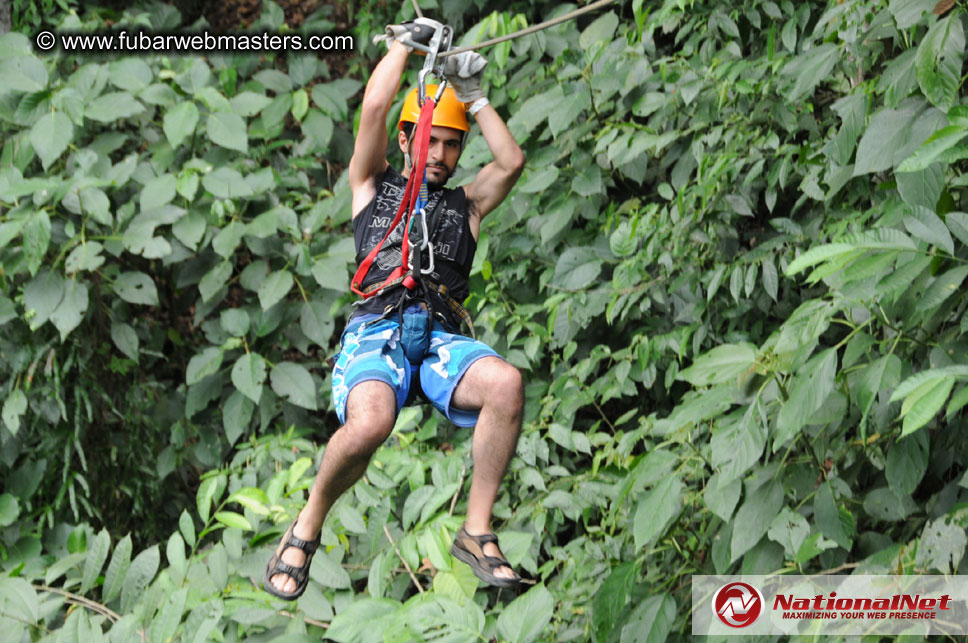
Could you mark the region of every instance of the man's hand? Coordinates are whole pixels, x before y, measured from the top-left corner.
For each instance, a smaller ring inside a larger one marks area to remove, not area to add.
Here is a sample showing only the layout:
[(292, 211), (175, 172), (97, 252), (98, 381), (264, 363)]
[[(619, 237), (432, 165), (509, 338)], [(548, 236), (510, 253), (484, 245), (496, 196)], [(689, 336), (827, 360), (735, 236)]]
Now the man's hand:
[(457, 99), (469, 106), (479, 99), (485, 97), (481, 84), (483, 72), (488, 63), (486, 59), (476, 52), (469, 51), (447, 57), (444, 66), (444, 72), (447, 80), (454, 89)]
[(412, 52), (413, 48), (407, 45), (407, 41), (424, 45), (428, 45), (437, 29), (444, 26), (437, 21), (426, 18), (418, 18), (413, 21), (397, 25), (387, 25), (385, 34), (374, 37), (373, 43), (385, 41), (389, 43), (395, 40), (406, 46), (408, 50)]

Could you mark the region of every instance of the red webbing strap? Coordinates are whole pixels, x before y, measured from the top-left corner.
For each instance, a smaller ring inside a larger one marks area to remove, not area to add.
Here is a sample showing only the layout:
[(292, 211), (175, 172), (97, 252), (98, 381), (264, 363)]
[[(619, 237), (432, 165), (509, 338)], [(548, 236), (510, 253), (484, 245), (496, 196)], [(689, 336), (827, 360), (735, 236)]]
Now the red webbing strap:
[[(424, 175), (433, 118), (434, 101), (428, 97), (421, 110), (415, 131), (414, 163), (394, 219), (381, 242), (374, 247), (359, 266), (351, 282), (351, 290), (365, 299), (374, 296), (391, 283), (404, 275), (408, 258), (409, 246), (409, 230), (415, 204)], [(398, 225), (405, 210), (409, 212), (404, 229), (402, 245), (402, 264), (394, 269), (380, 287), (362, 290), (362, 284), (375, 258), (391, 233)], [(404, 284), (413, 289), (413, 279)]]

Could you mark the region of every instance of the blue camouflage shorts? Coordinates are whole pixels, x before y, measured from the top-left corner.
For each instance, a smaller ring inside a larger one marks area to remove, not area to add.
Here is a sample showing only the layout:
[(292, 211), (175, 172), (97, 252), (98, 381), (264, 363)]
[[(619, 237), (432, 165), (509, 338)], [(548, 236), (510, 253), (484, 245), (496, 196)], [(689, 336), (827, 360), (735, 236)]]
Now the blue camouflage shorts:
[(451, 407), (451, 398), (462, 376), (475, 361), (488, 356), (501, 357), (486, 344), (466, 336), (446, 332), (441, 324), (435, 321), (428, 332), (429, 314), (418, 306), (412, 306), (403, 313), (403, 331), (396, 313), (383, 320), (377, 315), (363, 315), (352, 320), (341, 336), (341, 350), (335, 362), (332, 380), (332, 395), (340, 422), (345, 423), (346, 402), (351, 389), (359, 383), (371, 380), (381, 381), (389, 385), (396, 394), (397, 412), (416, 397), (410, 386), (417, 378), (423, 397), (455, 424), (462, 427), (470, 427), (476, 424), (479, 412)]

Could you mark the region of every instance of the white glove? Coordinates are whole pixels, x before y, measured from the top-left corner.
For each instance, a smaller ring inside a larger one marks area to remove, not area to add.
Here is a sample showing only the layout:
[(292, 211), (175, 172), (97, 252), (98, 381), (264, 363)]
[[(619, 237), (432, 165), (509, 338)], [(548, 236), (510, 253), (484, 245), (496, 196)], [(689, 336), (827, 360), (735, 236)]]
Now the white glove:
[(453, 88), (457, 99), (468, 106), (484, 96), (481, 82), (484, 70), (489, 62), (477, 52), (469, 51), (447, 57), (444, 64), (444, 72), (447, 80)]
[(406, 45), (407, 41), (425, 45), (428, 45), (437, 29), (444, 26), (437, 21), (427, 18), (417, 18), (413, 21), (397, 25), (390, 25), (386, 26), (385, 34), (379, 35), (373, 38), (374, 44), (385, 41), (389, 44), (395, 40), (405, 45), (409, 51), (413, 52), (413, 47)]

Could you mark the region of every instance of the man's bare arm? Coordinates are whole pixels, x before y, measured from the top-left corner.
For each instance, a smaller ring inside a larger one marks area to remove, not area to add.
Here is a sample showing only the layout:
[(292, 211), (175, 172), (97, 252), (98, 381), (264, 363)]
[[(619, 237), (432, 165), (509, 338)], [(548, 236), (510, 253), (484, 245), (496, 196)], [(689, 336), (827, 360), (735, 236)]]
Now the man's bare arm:
[(367, 84), (361, 106), (359, 129), (355, 142), (353, 155), (350, 161), (348, 178), (352, 194), (352, 217), (356, 216), (375, 195), (374, 179), (382, 174), (386, 168), (387, 135), (386, 118), (399, 87), (409, 54), (408, 49), (398, 42), (393, 42), (386, 54), (374, 70)]
[(483, 168), (471, 183), (465, 186), (465, 192), (471, 204), (471, 213), (477, 224), (504, 200), (519, 177), (523, 169), (525, 161), (524, 155), (505, 123), (492, 106), (487, 104), (477, 112), (476, 119), (494, 159)]

